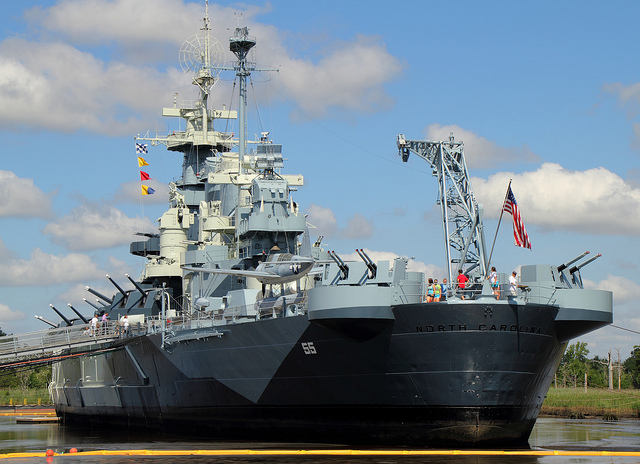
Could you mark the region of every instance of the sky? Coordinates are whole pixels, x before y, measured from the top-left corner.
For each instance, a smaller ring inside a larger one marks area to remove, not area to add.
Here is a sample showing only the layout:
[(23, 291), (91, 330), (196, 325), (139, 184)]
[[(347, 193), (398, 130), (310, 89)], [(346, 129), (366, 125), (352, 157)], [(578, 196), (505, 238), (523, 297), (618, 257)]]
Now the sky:
[[(324, 235), (325, 247), (348, 259), (360, 247), (377, 259), (410, 256), (412, 270), (424, 270), (428, 277), (444, 277), (446, 267), (440, 216), (436, 203), (438, 187), (427, 164), (414, 155), (404, 164), (397, 153), (396, 135), (403, 133), (408, 139), (447, 140), (450, 133), (463, 142), (475, 197), (484, 205), (486, 242), (497, 240), (491, 263), (506, 274), (521, 264), (561, 264), (587, 251), (604, 255), (581, 270), (586, 287), (614, 291), (614, 325), (576, 339), (587, 344), (591, 356), (627, 356), (640, 341), (639, 285), (640, 229), (640, 66), (638, 58), (640, 3), (632, 1), (495, 1), (347, 2), (328, 0), (322, 2), (260, 1), (209, 3), (212, 33), (225, 49), (235, 26), (247, 26), (258, 41), (251, 58), (261, 67), (272, 67), (278, 71), (254, 73), (249, 89), (249, 137), (268, 130), (275, 143), (282, 143), (286, 173), (305, 175), (305, 185), (292, 194), (318, 235)], [(126, 273), (138, 276), (145, 261), (127, 253), (135, 232), (153, 232), (167, 202), (167, 184), (181, 175), (181, 156), (153, 146), (146, 157), (155, 195), (142, 196), (133, 136), (180, 130), (174, 121), (162, 120), (161, 109), (198, 95), (179, 61), (180, 46), (202, 28), (205, 2), (180, 0), (26, 0), (4, 4), (0, 26), (0, 329), (12, 334), (47, 328), (35, 315), (58, 321), (49, 304), (71, 317), (67, 302), (90, 315), (85, 284), (108, 294), (114, 291), (105, 274), (124, 285)], [(509, 219), (496, 226), (509, 179), (532, 243), (532, 250), (515, 247)], [(233, 76), (222, 73), (212, 92), (214, 107), (232, 107)], [(216, 128), (232, 131), (233, 125)]]

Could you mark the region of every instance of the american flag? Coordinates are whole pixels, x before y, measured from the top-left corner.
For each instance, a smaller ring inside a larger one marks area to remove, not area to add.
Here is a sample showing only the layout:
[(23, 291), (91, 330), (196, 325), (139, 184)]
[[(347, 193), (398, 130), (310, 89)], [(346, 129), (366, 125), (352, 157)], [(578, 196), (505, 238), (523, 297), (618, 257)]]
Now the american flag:
[(135, 142), (136, 150), (136, 152), (137, 154), (148, 153), (147, 146), (149, 145)]
[(512, 215), (513, 219), (513, 228), (515, 243), (516, 246), (527, 248), (531, 249), (531, 243), (520, 214), (518, 206), (514, 195), (509, 184), (506, 197), (503, 206), (503, 211)]

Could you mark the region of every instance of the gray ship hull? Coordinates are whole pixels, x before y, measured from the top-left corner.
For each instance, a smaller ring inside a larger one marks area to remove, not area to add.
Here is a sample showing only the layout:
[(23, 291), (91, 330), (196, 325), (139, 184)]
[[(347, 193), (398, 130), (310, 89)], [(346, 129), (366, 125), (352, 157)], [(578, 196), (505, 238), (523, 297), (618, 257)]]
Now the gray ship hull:
[[(212, 439), (246, 439), (330, 443), (435, 446), (458, 444), (467, 446), (518, 445), (526, 443), (566, 345), (556, 330), (557, 307), (531, 304), (521, 305), (493, 301), (486, 304), (459, 302), (400, 305), (392, 307), (393, 319), (386, 320), (359, 319), (310, 321), (307, 316), (272, 319), (219, 327), (218, 335), (196, 334), (162, 348), (160, 335), (135, 337), (115, 343), (112, 352), (82, 360), (63, 361), (56, 366), (57, 376), (65, 379), (65, 386), (52, 389), (57, 411), (67, 424), (122, 425), (162, 429), (170, 433), (204, 431)], [(91, 378), (94, 371), (103, 378)]]

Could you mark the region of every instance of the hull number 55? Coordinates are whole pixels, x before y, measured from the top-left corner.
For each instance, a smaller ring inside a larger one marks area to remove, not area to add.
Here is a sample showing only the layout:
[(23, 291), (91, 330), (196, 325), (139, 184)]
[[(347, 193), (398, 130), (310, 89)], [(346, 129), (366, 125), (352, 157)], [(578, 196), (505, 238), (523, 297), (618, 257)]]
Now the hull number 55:
[(302, 342), (301, 345), (305, 354), (308, 355), (313, 355), (317, 354), (317, 352), (313, 342)]

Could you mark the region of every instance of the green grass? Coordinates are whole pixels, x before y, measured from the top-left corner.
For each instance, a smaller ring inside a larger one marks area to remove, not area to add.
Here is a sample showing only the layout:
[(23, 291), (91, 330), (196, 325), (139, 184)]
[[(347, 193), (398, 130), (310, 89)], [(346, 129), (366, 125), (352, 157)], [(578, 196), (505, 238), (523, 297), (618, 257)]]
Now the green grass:
[(591, 388), (585, 393), (583, 388), (557, 388), (551, 387), (544, 402), (541, 412), (542, 415), (549, 415), (569, 417), (592, 416), (601, 416), (612, 415), (618, 417), (640, 417), (640, 390), (608, 390)]
[(41, 389), (30, 389), (25, 392), (21, 389), (4, 389), (0, 390), (0, 406), (17, 405), (24, 405), (26, 400), (26, 405), (33, 405), (42, 404), (51, 404), (51, 400), (47, 388)]

